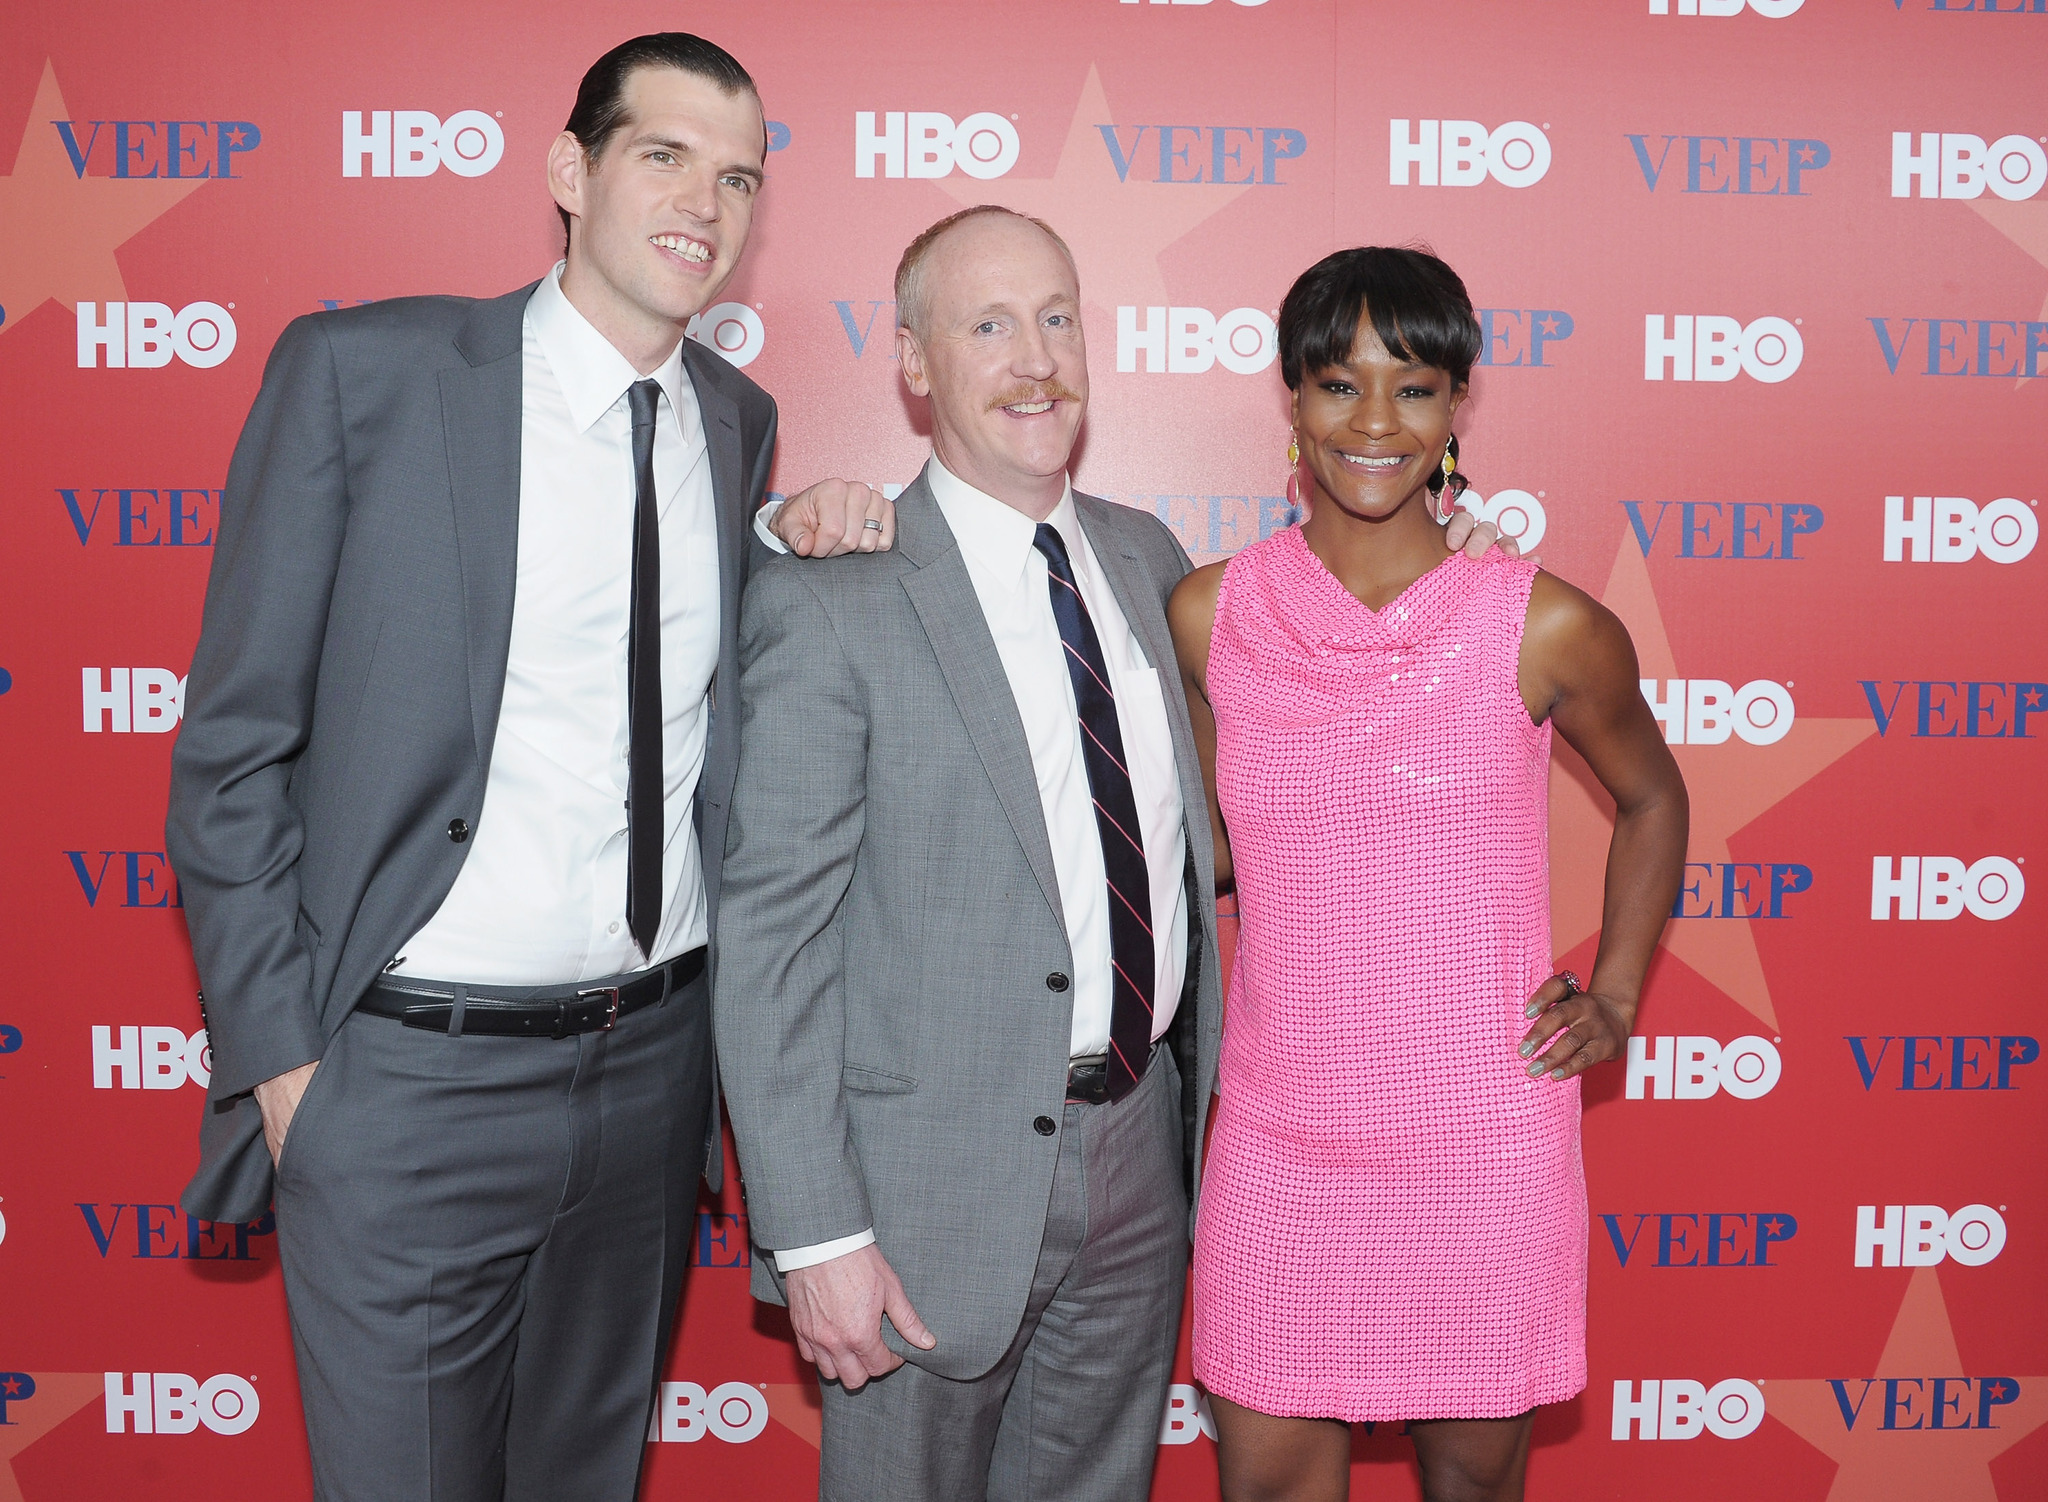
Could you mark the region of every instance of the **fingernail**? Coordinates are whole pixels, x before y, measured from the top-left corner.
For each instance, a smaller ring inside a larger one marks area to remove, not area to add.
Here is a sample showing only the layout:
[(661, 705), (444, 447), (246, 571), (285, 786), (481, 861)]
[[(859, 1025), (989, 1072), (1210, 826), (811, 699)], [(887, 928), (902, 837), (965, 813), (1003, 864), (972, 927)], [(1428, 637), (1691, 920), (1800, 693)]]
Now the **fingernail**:
[(1530, 1065), (1526, 1072), (1529, 1077), (1534, 1078), (1542, 1073), (1544, 1067), (1540, 1060)]
[(1555, 1081), (1562, 1081), (1565, 1077), (1564, 1071), (1561, 1067), (1552, 1072), (1550, 1078)]
[(1535, 1046), (1533, 1042), (1527, 1042), (1522, 1044), (1519, 1050), (1519, 1055), (1525, 1059), (1529, 1057), (1533, 1054)]
[(1538, 1004), (1531, 1002), (1525, 1010), (1525, 1018), (1533, 1019), (1538, 1015), (1539, 1009)]

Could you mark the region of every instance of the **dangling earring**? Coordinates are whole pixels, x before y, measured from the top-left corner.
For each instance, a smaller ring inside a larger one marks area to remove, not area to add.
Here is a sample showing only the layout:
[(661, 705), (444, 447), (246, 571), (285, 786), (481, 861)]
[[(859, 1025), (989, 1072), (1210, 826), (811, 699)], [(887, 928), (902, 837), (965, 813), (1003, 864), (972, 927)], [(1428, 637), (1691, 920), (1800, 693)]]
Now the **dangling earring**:
[(1447, 443), (1436, 485), (1430, 488), (1430, 511), (1439, 526), (1447, 524), (1455, 507), (1456, 497), (1464, 486), (1453, 478), (1457, 468), (1455, 435)]
[(1291, 431), (1287, 452), (1289, 470), (1285, 490), (1285, 496), (1290, 507), (1298, 514), (1303, 509), (1299, 494), (1298, 473), (1300, 454), (1297, 436)]

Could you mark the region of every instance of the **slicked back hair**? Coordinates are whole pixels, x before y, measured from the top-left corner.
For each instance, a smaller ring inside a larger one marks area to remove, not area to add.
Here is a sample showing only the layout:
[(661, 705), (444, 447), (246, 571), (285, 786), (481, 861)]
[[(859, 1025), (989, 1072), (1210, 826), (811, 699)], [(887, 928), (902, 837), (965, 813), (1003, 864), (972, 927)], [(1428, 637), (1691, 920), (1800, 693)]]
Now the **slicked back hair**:
[(964, 221), (981, 216), (1004, 215), (1032, 225), (1042, 232), (1056, 245), (1075, 273), (1078, 285), (1078, 270), (1071, 251), (1061, 236), (1045, 221), (1002, 206), (985, 204), (962, 209), (938, 221), (919, 234), (904, 251), (895, 274), (895, 291), (898, 323), (922, 339), (927, 326), (923, 281), (925, 264), (932, 248), (947, 232)]

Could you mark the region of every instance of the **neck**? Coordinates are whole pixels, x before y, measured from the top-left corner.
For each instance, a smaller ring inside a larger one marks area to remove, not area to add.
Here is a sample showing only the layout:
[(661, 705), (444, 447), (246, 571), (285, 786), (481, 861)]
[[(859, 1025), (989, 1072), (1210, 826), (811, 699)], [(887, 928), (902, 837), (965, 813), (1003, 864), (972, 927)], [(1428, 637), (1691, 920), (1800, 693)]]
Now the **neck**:
[(679, 344), (687, 324), (649, 313), (633, 305), (579, 259), (572, 245), (560, 283), (561, 291), (574, 308), (644, 377), (660, 369)]
[(1419, 490), (1394, 511), (1378, 518), (1358, 516), (1345, 510), (1311, 482), (1311, 512), (1302, 529), (1304, 541), (1339, 582), (1370, 609), (1379, 610), (1447, 557), (1441, 528), (1429, 514), (1427, 490)]
[(949, 473), (969, 485), (1018, 511), (1035, 522), (1042, 522), (1056, 509), (1066, 490), (1065, 471), (1049, 476), (1018, 475), (1012, 472), (988, 474), (963, 456), (957, 455), (943, 433), (935, 429), (933, 436), (933, 454)]

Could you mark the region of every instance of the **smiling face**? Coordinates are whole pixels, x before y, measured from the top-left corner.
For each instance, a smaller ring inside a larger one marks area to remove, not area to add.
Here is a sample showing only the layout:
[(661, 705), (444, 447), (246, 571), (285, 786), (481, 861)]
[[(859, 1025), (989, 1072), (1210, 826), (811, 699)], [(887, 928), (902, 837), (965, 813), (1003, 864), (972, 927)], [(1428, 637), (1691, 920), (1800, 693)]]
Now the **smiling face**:
[(1440, 466), (1452, 429), (1452, 416), (1467, 392), (1447, 371), (1390, 354), (1367, 316), (1362, 316), (1349, 357), (1340, 364), (1306, 373), (1293, 398), (1294, 427), (1317, 504), (1326, 498), (1348, 515), (1367, 520), (1383, 519), (1420, 500), (1430, 478)]
[(713, 302), (739, 265), (763, 177), (764, 127), (759, 101), (750, 91), (728, 94), (715, 81), (676, 68), (647, 65), (632, 72), (625, 85), (626, 119), (592, 163), (571, 133), (558, 136), (548, 158), (550, 186), (557, 203), (574, 218), (562, 288), (571, 301), (643, 373), (658, 367), (674, 346), (688, 320)]
[(1057, 244), (1030, 222), (1009, 214), (984, 214), (960, 222), (930, 246), (922, 269), (920, 330), (899, 329), (898, 354), (911, 391), (930, 398), (934, 452), (947, 470), (976, 488), (1040, 520), (1059, 502), (1071, 453), (1084, 415), (1088, 386), (1076, 271)]

